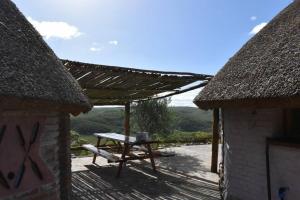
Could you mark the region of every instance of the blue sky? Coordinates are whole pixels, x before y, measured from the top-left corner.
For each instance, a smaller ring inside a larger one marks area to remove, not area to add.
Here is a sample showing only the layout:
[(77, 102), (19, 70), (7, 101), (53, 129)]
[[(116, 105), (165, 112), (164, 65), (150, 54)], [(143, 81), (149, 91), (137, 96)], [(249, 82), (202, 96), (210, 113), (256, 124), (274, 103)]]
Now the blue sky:
[[(59, 57), (74, 60), (102, 64), (161, 70), (186, 71), (198, 73), (215, 74), (242, 46), (248, 40), (268, 22), (281, 10), (287, 6), (293, 0), (253, 0), (249, 1), (227, 0), (25, 0), (13, 0), (26, 17), (31, 21), (44, 37), (47, 42)], [(198, 91), (175, 97), (172, 105), (192, 105), (191, 101)]]

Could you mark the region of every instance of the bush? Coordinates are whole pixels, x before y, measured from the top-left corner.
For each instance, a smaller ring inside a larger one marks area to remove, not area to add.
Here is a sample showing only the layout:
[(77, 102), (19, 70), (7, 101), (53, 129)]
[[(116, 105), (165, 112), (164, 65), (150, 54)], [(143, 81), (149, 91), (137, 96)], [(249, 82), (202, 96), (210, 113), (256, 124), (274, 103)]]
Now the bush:
[(134, 122), (132, 128), (134, 129), (132, 130), (137, 129), (134, 131), (140, 132), (147, 132), (151, 135), (155, 134), (156, 132), (160, 131), (160, 134), (164, 134), (166, 135), (172, 133), (174, 129), (173, 124), (173, 114), (168, 106), (169, 102), (170, 104), (170, 99), (161, 99), (157, 100), (153, 99), (154, 100), (142, 101), (132, 105), (132, 120), (130, 121)]
[(70, 131), (71, 137), (71, 147), (75, 147), (82, 146), (84, 144), (90, 143), (89, 142), (89, 141), (85, 139), (77, 132), (73, 130)]
[(212, 134), (207, 132), (187, 132), (175, 131), (175, 132), (168, 135), (167, 136), (158, 134), (154, 134), (154, 135), (153, 139), (156, 140), (160, 141), (162, 143), (210, 143), (212, 139)]

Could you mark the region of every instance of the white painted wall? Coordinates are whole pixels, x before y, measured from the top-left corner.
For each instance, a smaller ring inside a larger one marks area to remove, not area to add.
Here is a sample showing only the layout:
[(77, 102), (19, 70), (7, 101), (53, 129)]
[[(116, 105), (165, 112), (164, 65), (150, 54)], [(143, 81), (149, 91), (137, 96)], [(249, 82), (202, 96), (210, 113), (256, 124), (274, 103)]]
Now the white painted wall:
[(300, 149), (298, 148), (287, 147), (271, 145), (270, 148), (270, 171), (271, 187), (272, 199), (278, 199), (278, 189), (281, 187), (288, 187), (289, 189), (286, 195), (285, 200), (295, 200), (300, 199), (300, 181), (299, 177), (300, 171)]
[(224, 122), (225, 144), (225, 181), (227, 189), (227, 200), (267, 200), (267, 187), (266, 168), (265, 145), (266, 137), (280, 136), (283, 132), (283, 113), (281, 109), (224, 109)]

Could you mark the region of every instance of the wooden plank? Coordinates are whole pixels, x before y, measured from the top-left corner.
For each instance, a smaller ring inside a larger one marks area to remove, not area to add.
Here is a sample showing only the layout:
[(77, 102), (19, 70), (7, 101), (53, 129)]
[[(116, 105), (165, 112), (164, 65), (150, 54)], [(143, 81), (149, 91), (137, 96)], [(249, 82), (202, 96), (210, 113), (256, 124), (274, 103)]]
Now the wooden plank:
[(282, 146), (290, 148), (300, 148), (300, 139), (296, 138), (267, 138), (267, 140), (268, 144), (273, 145)]
[(218, 172), (218, 155), (219, 137), (219, 109), (214, 109), (213, 112), (213, 131), (212, 146), (212, 150), (211, 167), (211, 172), (216, 173)]
[(154, 97), (153, 99), (160, 99), (168, 97), (179, 94), (183, 93), (199, 88), (206, 86), (208, 83), (209, 82), (203, 82), (195, 86), (193, 86), (189, 88), (174, 92), (170, 93), (172, 94), (163, 95), (165, 96), (156, 97), (156, 98)]
[(126, 143), (131, 144), (135, 143), (136, 142), (136, 138), (134, 137), (130, 137), (132, 136), (126, 137), (125, 135), (114, 133), (94, 133), (95, 136), (99, 137), (113, 140)]
[(128, 136), (129, 138), (130, 134), (130, 104), (129, 102), (125, 104), (125, 113), (124, 126), (125, 136)]
[(134, 145), (133, 148), (135, 150), (146, 152), (147, 152), (147, 148), (143, 146), (139, 145)]
[[(98, 149), (100, 145), (101, 138), (99, 136), (98, 138), (96, 148)], [(97, 154), (94, 154), (92, 163), (95, 163), (96, 162), (96, 158)]]
[(86, 81), (86, 82), (81, 84), (82, 87), (85, 88), (87, 87), (88, 88), (92, 87), (99, 82), (101, 81), (99, 80), (102, 80), (105, 75), (106, 77), (106, 73), (104, 72), (98, 72), (96, 73), (95, 71), (95, 76), (91, 79)]
[(151, 163), (153, 171), (157, 172), (156, 171), (156, 168), (154, 158), (152, 152), (151, 145), (150, 144), (146, 144), (146, 146), (148, 150), (148, 152), (147, 152), (149, 156)]
[(89, 151), (91, 151), (93, 153), (98, 155), (99, 156), (106, 158), (108, 161), (113, 162), (119, 162), (120, 160), (120, 158), (114, 155), (113, 154), (101, 149), (99, 149), (96, 147), (90, 144), (84, 144), (82, 147)]

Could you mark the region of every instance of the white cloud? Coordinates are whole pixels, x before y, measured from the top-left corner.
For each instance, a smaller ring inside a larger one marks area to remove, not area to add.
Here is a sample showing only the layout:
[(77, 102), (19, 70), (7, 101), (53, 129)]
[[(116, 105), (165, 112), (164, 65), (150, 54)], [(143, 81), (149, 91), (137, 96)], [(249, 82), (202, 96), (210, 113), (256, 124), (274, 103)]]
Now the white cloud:
[(251, 30), (249, 34), (253, 35), (257, 33), (263, 28), (267, 25), (267, 22), (263, 22), (257, 25)]
[(92, 47), (91, 46), (90, 51), (95, 52), (103, 51), (102, 50), (102, 48), (96, 47)]
[(66, 39), (72, 39), (82, 35), (82, 34), (77, 27), (69, 24), (65, 22), (47, 21), (39, 21), (35, 20), (30, 17), (27, 17), (28, 20), (37, 30), (45, 39), (55, 38)]
[(118, 45), (118, 41), (117, 40), (113, 40), (108, 42), (109, 44), (117, 46)]
[(178, 95), (172, 96), (170, 106), (183, 106), (196, 107), (196, 106), (193, 102), (194, 98), (198, 95), (201, 90), (202, 89), (197, 89), (184, 93)]
[(103, 47), (99, 46), (99, 43), (97, 42), (93, 42), (90, 48), (88, 49), (93, 52), (98, 52), (103, 50)]
[(257, 18), (257, 16), (251, 16), (250, 19), (251, 21), (255, 21)]

